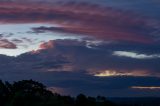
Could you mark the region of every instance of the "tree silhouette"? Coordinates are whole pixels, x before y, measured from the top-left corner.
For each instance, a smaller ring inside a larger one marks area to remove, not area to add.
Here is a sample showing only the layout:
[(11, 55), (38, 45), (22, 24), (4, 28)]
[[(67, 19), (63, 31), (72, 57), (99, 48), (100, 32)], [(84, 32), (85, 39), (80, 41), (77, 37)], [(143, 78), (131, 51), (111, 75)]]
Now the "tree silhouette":
[(82, 94), (80, 94), (75, 98), (73, 98), (69, 96), (62, 96), (56, 93), (52, 93), (51, 91), (48, 91), (44, 85), (36, 81), (30, 80), (24, 80), (16, 82), (15, 81), (12, 85), (8, 82), (2, 83), (4, 82), (0, 81), (0, 106), (113, 106), (113, 104), (111, 102), (107, 101), (105, 97), (102, 97), (100, 96), (96, 98), (92, 97), (88, 97)]
[(79, 94), (76, 99), (76, 106), (87, 106), (88, 105), (88, 101), (86, 96), (82, 94)]
[(53, 95), (50, 91), (47, 91), (45, 86), (42, 84), (38, 82), (31, 80), (25, 80), (17, 82), (16, 82), (12, 85), (11, 90), (12, 91), (11, 94), (12, 99), (11, 104), (14, 106), (23, 106), (21, 105), (26, 106), (38, 105), (39, 106), (44, 105), (44, 104), (48, 99), (49, 98)]
[(1, 81), (0, 82), (0, 104), (4, 105), (7, 100), (9, 97), (9, 91), (5, 84)]

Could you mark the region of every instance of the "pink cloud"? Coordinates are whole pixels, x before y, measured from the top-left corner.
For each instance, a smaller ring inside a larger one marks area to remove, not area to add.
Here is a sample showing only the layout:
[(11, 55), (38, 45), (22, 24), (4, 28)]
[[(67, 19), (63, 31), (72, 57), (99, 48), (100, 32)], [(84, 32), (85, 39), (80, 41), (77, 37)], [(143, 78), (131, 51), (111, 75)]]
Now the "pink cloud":
[(109, 7), (108, 8), (99, 6), (100, 5), (96, 5), (85, 3), (67, 2), (69, 3), (60, 3), (58, 4), (56, 3), (52, 5), (46, 4), (41, 4), (13, 3), (4, 3), (0, 4), (0, 15), (1, 13), (0, 22), (3, 23), (44, 23), (57, 24), (62, 31), (62, 32), (79, 34), (92, 36), (99, 39), (109, 40), (122, 41), (127, 41), (143, 43), (150, 43), (154, 42), (153, 36), (152, 38), (149, 33), (155, 32), (155, 30), (151, 30), (149, 29), (154, 29), (154, 25), (149, 25), (150, 21), (149, 19), (145, 19), (132, 13), (114, 9)]
[(42, 43), (43, 44), (40, 44), (39, 48), (42, 49), (47, 49), (54, 48), (54, 42), (55, 41), (51, 40), (50, 41)]
[(0, 48), (11, 49), (16, 49), (16, 47), (17, 49), (16, 44), (14, 44), (14, 43), (9, 41), (6, 39), (1, 39), (0, 42)]

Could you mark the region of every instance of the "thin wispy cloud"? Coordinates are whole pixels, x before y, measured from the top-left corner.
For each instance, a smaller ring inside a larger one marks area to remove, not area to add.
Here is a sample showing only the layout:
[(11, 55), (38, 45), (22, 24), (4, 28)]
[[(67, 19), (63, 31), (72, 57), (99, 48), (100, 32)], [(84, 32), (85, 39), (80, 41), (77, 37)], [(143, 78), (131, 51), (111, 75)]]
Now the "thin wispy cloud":
[(130, 88), (134, 89), (147, 90), (160, 90), (160, 86), (133, 86)]
[(113, 55), (121, 57), (126, 57), (138, 59), (149, 59), (160, 58), (160, 54), (150, 54), (152, 55), (148, 54), (150, 55), (146, 54), (142, 54), (134, 52), (126, 51), (115, 51), (114, 50)]

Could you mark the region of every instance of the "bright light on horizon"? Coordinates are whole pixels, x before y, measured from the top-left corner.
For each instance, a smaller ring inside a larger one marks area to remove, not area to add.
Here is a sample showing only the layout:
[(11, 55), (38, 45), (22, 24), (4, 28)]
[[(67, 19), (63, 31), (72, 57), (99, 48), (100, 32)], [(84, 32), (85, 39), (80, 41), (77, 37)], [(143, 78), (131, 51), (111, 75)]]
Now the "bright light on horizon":
[(151, 74), (146, 71), (142, 70), (135, 70), (128, 72), (130, 71), (126, 72), (128, 71), (122, 71), (110, 70), (107, 70), (94, 74), (94, 76), (101, 77), (106, 77), (119, 76), (155, 76)]

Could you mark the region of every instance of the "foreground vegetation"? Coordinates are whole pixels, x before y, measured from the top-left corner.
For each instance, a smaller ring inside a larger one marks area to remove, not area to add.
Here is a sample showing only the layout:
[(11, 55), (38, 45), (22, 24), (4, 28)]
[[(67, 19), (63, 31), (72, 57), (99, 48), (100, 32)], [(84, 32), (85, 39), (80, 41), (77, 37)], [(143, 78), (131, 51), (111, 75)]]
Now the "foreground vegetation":
[(106, 98), (101, 96), (93, 97), (88, 97), (82, 94), (80, 94), (76, 97), (66, 96), (62, 96), (56, 93), (53, 93), (47, 89), (44, 85), (38, 82), (31, 80), (21, 80), (23, 81), (13, 82), (15, 83), (4, 82), (0, 81), (0, 106), (160, 106), (160, 98), (136, 98), (113, 98), (112, 100), (110, 99), (112, 98), (108, 99), (115, 102), (113, 103), (111, 102), (106, 99)]
[(99, 96), (95, 98), (93, 97), (86, 97), (85, 95), (81, 94), (79, 95), (75, 98), (68, 96), (62, 96), (60, 95), (47, 90), (45, 86), (42, 84), (38, 82), (31, 80), (25, 80), (21, 81), (15, 82), (13, 84), (6, 82), (5, 83), (1, 81), (0, 82), (0, 106), (114, 106), (114, 104), (109, 101), (104, 97)]

